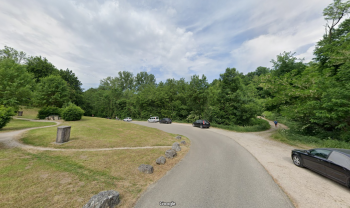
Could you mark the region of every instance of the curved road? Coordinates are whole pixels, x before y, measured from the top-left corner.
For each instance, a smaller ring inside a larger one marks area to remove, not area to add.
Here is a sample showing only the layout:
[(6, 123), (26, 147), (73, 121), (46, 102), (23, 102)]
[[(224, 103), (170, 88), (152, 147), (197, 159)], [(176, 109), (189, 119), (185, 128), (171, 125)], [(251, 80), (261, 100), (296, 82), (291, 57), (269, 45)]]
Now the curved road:
[(137, 202), (135, 208), (148, 208), (161, 207), (159, 202), (172, 202), (176, 203), (175, 207), (184, 207), (188, 208), (203, 207), (244, 207), (251, 208), (255, 207), (264, 208), (276, 207), (280, 208), (287, 207), (294, 207), (289, 199), (263, 167), (249, 152), (232, 139), (223, 135), (214, 132), (209, 129), (205, 129), (195, 128), (189, 125), (179, 124), (173, 124), (169, 125), (156, 123), (136, 122), (132, 122), (137, 124), (160, 129), (166, 132), (178, 134), (188, 137), (191, 141), (191, 149), (182, 161), (172, 169), (162, 178), (154, 184), (150, 186)]

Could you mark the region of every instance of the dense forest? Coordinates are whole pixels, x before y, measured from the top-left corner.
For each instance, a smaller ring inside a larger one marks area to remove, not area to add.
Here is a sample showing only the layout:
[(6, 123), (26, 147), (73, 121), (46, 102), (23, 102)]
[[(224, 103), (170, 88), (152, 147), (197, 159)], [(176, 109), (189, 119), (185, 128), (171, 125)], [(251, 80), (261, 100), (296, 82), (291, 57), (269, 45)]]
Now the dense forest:
[(68, 103), (73, 103), (82, 108), (87, 116), (112, 117), (117, 116), (121, 118), (129, 116), (137, 119), (145, 119), (151, 116), (168, 117), (176, 121), (191, 122), (196, 119), (203, 118), (215, 124), (248, 126), (256, 124), (256, 116), (262, 115), (264, 111), (273, 112), (273, 115), (282, 116), (296, 124), (294, 128), (298, 130), (300, 134), (318, 136), (322, 138), (329, 137), (345, 141), (350, 141), (350, 25), (350, 19), (344, 18), (349, 12), (350, 2), (343, 3), (339, 0), (334, 0), (323, 12), (326, 22), (326, 31), (322, 39), (318, 41), (315, 48), (313, 61), (306, 63), (301, 59), (296, 58), (295, 53), (289, 52), (283, 52), (271, 60), (272, 68), (261, 66), (246, 74), (240, 73), (236, 68), (228, 68), (218, 78), (209, 83), (205, 75), (193, 75), (188, 82), (183, 78), (177, 80), (168, 78), (165, 82), (156, 82), (155, 76), (146, 72), (141, 72), (136, 74), (126, 71), (120, 71), (117, 76), (101, 79), (99, 87), (85, 90), (81, 88), (82, 84), (71, 70), (59, 70), (44, 57), (27, 57), (25, 53), (6, 46), (0, 52), (0, 105), (17, 109), (21, 105), (42, 107), (47, 106), (55, 106), (60, 108)]

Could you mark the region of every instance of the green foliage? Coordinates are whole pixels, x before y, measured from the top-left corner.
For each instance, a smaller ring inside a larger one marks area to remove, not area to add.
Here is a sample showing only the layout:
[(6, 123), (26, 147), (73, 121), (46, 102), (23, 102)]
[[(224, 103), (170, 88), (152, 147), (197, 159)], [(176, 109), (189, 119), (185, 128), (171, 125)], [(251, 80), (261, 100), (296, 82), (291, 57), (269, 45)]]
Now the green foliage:
[(326, 21), (327, 19), (326, 29), (327, 27), (328, 31), (325, 36), (326, 37), (328, 37), (329, 41), (331, 41), (333, 32), (334, 32), (335, 27), (345, 15), (349, 14), (350, 5), (350, 1), (344, 2), (344, 3), (340, 0), (334, 0), (334, 2), (332, 3), (324, 9), (323, 14), (325, 18)]
[(37, 57), (32, 57), (28, 58), (26, 63), (28, 72), (32, 73), (33, 74), (36, 82), (39, 82), (41, 78), (47, 77), (51, 75), (58, 75), (58, 69), (51, 63), (45, 58), (39, 57), (35, 56)]
[(27, 72), (24, 66), (17, 63), (13, 60), (9, 59), (0, 60), (0, 103), (1, 105), (17, 107), (22, 104), (27, 104), (31, 102), (32, 92), (34, 85), (33, 76)]
[(262, 109), (258, 102), (256, 98), (256, 90), (251, 86), (245, 86), (241, 79), (241, 75), (237, 72), (235, 68), (227, 68), (225, 73), (220, 75), (221, 84), (220, 85), (220, 91), (218, 97), (219, 109), (215, 109), (219, 115), (213, 121), (213, 122), (226, 125), (231, 125), (236, 124), (241, 125), (245, 125), (249, 123), (250, 119), (261, 113)]
[(240, 132), (253, 132), (264, 131), (270, 129), (270, 125), (266, 120), (260, 119), (251, 119), (249, 125), (244, 126), (232, 125), (223, 125), (212, 123), (211, 124), (212, 127), (216, 127), (218, 128), (230, 130)]
[(350, 149), (350, 144), (349, 142), (341, 141), (335, 139), (331, 139), (330, 137), (324, 139), (314, 136), (301, 135), (295, 131), (291, 130), (280, 129), (278, 132), (271, 136), (275, 139), (293, 145), (299, 145), (301, 144), (310, 146), (313, 148), (339, 148)]
[(135, 78), (135, 87), (137, 91), (141, 91), (145, 86), (150, 85), (154, 85), (156, 84), (156, 80), (154, 75), (153, 74), (149, 74), (146, 72), (141, 72), (137, 74)]
[(66, 81), (63, 80), (60, 76), (54, 75), (50, 75), (50, 76), (42, 78), (35, 93), (35, 101), (37, 105), (42, 106), (51, 106), (62, 107), (63, 104), (68, 102), (69, 100), (69, 88)]
[(10, 47), (6, 46), (5, 45), (4, 49), (0, 50), (0, 61), (3, 60), (8, 59), (13, 61), (18, 64), (19, 64), (26, 59), (26, 53), (25, 53), (22, 51), (20, 51), (20, 52)]
[(57, 115), (62, 116), (62, 109), (61, 109), (57, 107), (51, 106), (47, 106), (49, 107), (44, 107), (38, 111), (38, 113), (37, 117), (40, 119), (44, 119), (49, 116), (52, 115)]
[(2, 105), (0, 105), (0, 129), (4, 127), (8, 123), (9, 123), (13, 115), (14, 116), (15, 114), (13, 108), (9, 107), (7, 108)]
[(189, 103), (195, 115), (202, 117), (205, 105), (207, 102), (207, 93), (208, 83), (206, 78), (203, 74), (201, 79), (198, 75), (191, 76), (191, 80), (189, 84), (189, 92), (191, 96), (189, 96)]
[(278, 77), (287, 73), (294, 71), (294, 74), (298, 75), (299, 74), (303, 72), (306, 67), (306, 65), (302, 62), (303, 60), (298, 59), (294, 56), (295, 54), (296, 53), (288, 52), (284, 52), (279, 55), (277, 55), (277, 59), (275, 60), (271, 60), (271, 62), (273, 65), (273, 69), (272, 74), (273, 72), (274, 76)]
[(62, 70), (59, 70), (59, 75), (60, 75), (62, 79), (66, 81), (69, 88), (69, 100), (74, 103), (78, 105), (83, 103), (83, 92), (82, 87), (81, 89), (82, 84), (72, 71), (68, 69), (64, 70), (60, 69)]
[(81, 119), (84, 114), (84, 110), (83, 110), (79, 107), (72, 103), (69, 103), (62, 111), (62, 116), (65, 121), (72, 121), (81, 120)]

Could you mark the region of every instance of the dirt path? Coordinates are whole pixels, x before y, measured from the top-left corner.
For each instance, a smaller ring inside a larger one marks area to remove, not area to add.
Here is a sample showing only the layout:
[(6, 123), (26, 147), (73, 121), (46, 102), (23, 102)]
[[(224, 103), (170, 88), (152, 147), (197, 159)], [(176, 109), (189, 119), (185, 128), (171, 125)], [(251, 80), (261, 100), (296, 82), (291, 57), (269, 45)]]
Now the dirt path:
[(131, 147), (109, 148), (102, 148), (80, 149), (62, 149), (50, 148), (33, 146), (24, 144), (20, 142), (19, 141), (19, 140), (23, 134), (27, 131), (34, 129), (36, 129), (52, 127), (60, 125), (63, 121), (42, 120), (35, 120), (19, 118), (14, 118), (17, 119), (26, 120), (36, 122), (54, 122), (57, 124), (55, 125), (46, 126), (40, 127), (36, 127), (30, 128), (14, 131), (2, 133), (0, 133), (0, 143), (4, 144), (6, 148), (14, 148), (18, 147), (24, 149), (28, 149), (46, 151), (106, 151), (115, 150), (136, 149), (144, 149), (163, 148), (171, 148), (171, 146), (155, 146), (135, 147)]
[(316, 207), (320, 208), (339, 207), (350, 208), (350, 190), (344, 186), (311, 171), (305, 168), (299, 168), (294, 165), (291, 159), (291, 150), (298, 148), (270, 139), (271, 134), (280, 128), (288, 128), (285, 126), (278, 123), (278, 128), (274, 128), (274, 122), (270, 121), (271, 129), (263, 132), (249, 133), (239, 133), (220, 129), (212, 128), (210, 130), (227, 136), (233, 139), (250, 152), (260, 162), (273, 178), (277, 184), (281, 187), (290, 198), (296, 207), (303, 208)]

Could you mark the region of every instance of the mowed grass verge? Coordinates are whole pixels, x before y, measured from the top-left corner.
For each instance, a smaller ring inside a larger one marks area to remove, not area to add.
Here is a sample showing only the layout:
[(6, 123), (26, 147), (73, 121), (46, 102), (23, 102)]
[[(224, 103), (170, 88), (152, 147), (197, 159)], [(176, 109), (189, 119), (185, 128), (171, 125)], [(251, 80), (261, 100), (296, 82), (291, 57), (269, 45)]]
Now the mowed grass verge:
[(33, 108), (25, 106), (21, 106), (19, 110), (19, 111), (23, 111), (23, 115), (22, 116), (18, 116), (18, 118), (36, 119), (39, 119), (37, 118), (38, 112), (41, 109), (39, 108)]
[[(0, 142), (0, 207), (82, 207), (94, 195), (105, 190), (115, 190), (120, 193), (121, 201), (119, 207), (132, 207), (142, 193), (148, 186), (161, 178), (184, 157), (189, 150), (190, 141), (183, 137), (187, 144), (181, 145), (182, 151), (177, 152), (177, 156), (173, 159), (167, 159), (166, 165), (157, 165), (154, 160), (163, 155), (168, 148), (115, 150), (103, 151), (49, 151), (27, 150), (16, 148), (7, 150)], [(171, 145), (180, 140), (174, 139), (176, 135), (170, 134), (154, 129), (133, 124), (98, 118), (84, 117), (82, 121), (65, 122), (61, 125), (72, 125), (71, 141), (62, 145), (54, 146), (60, 148), (75, 148), (79, 149), (86, 148), (112, 147), (137, 146)], [(37, 137), (41, 139), (34, 140), (36, 145), (41, 143), (50, 145), (55, 140), (57, 127), (32, 130), (35, 134), (32, 138)], [(138, 166), (142, 164), (151, 164), (154, 168), (154, 174), (145, 174), (138, 171)], [(79, 138), (79, 131), (84, 135)], [(120, 137), (115, 137), (116, 131)]]
[(31, 121), (16, 119), (12, 119), (6, 126), (1, 129), (0, 128), (0, 133), (5, 132), (14, 131), (28, 128), (37, 127), (48, 126), (57, 124), (54, 122), (39, 122)]
[[(43, 151), (27, 151), (20, 149), (0, 149), (0, 207), (50, 207), (54, 208), (63, 207), (82, 207), (93, 195), (105, 190), (115, 190), (120, 193), (121, 201), (119, 207), (132, 207), (144, 190), (151, 184), (158, 180), (177, 163), (182, 159), (189, 149), (188, 145), (182, 146), (182, 151), (178, 152), (178, 156), (173, 159), (167, 159), (166, 165), (157, 165), (154, 160), (165, 153), (166, 148), (126, 150), (101, 151), (93, 152), (75, 152), (69, 151), (65, 152)], [(154, 168), (154, 174), (146, 174), (139, 172), (137, 168), (142, 164), (151, 164)]]
[(79, 121), (62, 122), (61, 126), (71, 126), (70, 142), (59, 145), (55, 144), (57, 131), (57, 127), (52, 127), (41, 129), (31, 130), (24, 134), (21, 140), (23, 143), (38, 146), (55, 148), (70, 149), (104, 148), (131, 147), (158, 146), (171, 146), (174, 142), (174, 137), (177, 135), (170, 134), (156, 129), (134, 124), (131, 122), (126, 122), (109, 119), (93, 117), (84, 117)]

